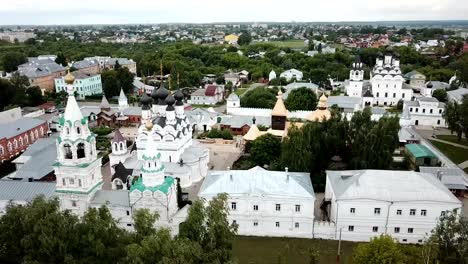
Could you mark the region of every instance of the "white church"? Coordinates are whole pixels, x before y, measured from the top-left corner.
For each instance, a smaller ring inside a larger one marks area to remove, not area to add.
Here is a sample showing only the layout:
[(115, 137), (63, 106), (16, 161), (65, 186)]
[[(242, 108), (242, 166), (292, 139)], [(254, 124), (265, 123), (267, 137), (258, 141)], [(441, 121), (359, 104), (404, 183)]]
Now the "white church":
[(405, 80), (400, 69), (400, 61), (398, 57), (396, 57), (389, 53), (384, 56), (380, 55), (376, 60), (376, 64), (370, 74), (370, 80), (364, 80), (364, 71), (362, 63), (359, 56), (357, 56), (350, 73), (350, 78), (344, 87), (348, 96), (353, 97), (363, 98), (366, 93), (372, 95), (371, 100), (365, 102), (367, 105), (388, 106), (396, 106), (399, 100), (410, 100), (413, 96), (413, 91), (411, 87), (405, 83)]
[[(120, 190), (102, 190), (103, 180), (101, 173), (101, 159), (96, 150), (96, 137), (88, 128), (88, 119), (82, 115), (74, 96), (73, 76), (69, 74), (65, 78), (69, 95), (65, 111), (60, 121), (63, 128), (57, 140), (57, 162), (53, 165), (56, 176), (56, 195), (59, 199), (61, 208), (70, 210), (78, 215), (82, 215), (90, 207), (108, 206), (114, 218), (119, 219), (120, 223), (124, 228), (132, 229), (132, 215), (134, 210), (141, 208), (147, 208), (161, 215), (156, 225), (170, 228), (175, 235), (178, 231), (178, 224), (184, 220), (186, 211), (180, 211), (177, 205), (177, 185), (176, 178), (167, 174), (162, 153), (157, 145), (156, 139), (152, 136), (154, 129), (153, 120), (150, 115), (146, 115), (145, 124), (140, 129), (140, 133), (145, 135), (144, 148), (139, 149), (139, 158), (137, 163), (138, 175), (129, 175), (133, 181), (126, 182), (127, 187)], [(124, 154), (126, 147), (126, 142), (113, 142), (113, 148), (115, 155)], [(114, 138), (118, 140), (124, 138), (118, 135)], [(169, 111), (173, 111), (169, 106), (165, 106)]]

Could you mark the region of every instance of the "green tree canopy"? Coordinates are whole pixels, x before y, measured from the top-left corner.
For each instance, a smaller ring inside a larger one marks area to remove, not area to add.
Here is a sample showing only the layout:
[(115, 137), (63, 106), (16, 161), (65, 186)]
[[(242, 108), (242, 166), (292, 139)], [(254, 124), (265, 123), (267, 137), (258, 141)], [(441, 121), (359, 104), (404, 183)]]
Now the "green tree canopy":
[(438, 100), (440, 102), (446, 102), (447, 100), (447, 93), (445, 89), (437, 89), (433, 92), (432, 96)]
[(9, 52), (4, 54), (1, 61), (2, 65), (4, 71), (8, 72), (12, 72), (17, 70), (18, 68), (17, 67), (22, 64), (27, 62), (27, 59), (25, 54), (18, 52)]
[(314, 91), (304, 87), (301, 87), (290, 92), (285, 102), (286, 107), (289, 111), (304, 110), (315, 110), (317, 103), (317, 97)]
[(402, 264), (404, 260), (404, 256), (398, 244), (391, 236), (385, 235), (380, 235), (382, 236), (371, 238), (370, 243), (364, 244), (359, 244), (354, 251), (353, 263), (360, 264)]
[(250, 43), (252, 40), (251, 34), (245, 31), (239, 36), (238, 40), (238, 44), (242, 46), (250, 44)]
[(445, 110), (443, 114), (444, 118), (445, 119), (449, 129), (450, 129), (451, 133), (455, 132), (460, 140), (464, 134), (468, 140), (468, 95), (465, 95), (462, 99), (461, 105), (454, 101), (450, 101), (446, 103)]
[(268, 108), (272, 109), (274, 106), (277, 100), (276, 96), (277, 96), (278, 89), (272, 89), (259, 87), (252, 90), (248, 91), (245, 95), (241, 97), (241, 106), (243, 107), (262, 108)]
[(279, 158), (281, 151), (281, 140), (277, 137), (273, 135), (269, 134), (265, 134), (252, 141), (250, 147), (249, 154), (250, 152), (250, 159), (255, 165), (262, 166), (270, 164)]

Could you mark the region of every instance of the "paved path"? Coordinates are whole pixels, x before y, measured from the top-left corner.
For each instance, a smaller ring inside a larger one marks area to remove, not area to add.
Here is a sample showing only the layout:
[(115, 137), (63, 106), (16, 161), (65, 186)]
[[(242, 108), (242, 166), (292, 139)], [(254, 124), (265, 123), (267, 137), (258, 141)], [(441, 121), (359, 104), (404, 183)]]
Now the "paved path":
[(443, 140), (436, 138), (427, 138), (431, 140), (436, 141), (450, 145), (461, 148), (466, 149), (468, 149), (468, 146), (455, 143), (448, 141)]
[(468, 168), (468, 160), (463, 162), (457, 165), (459, 166), (459, 167), (463, 169)]

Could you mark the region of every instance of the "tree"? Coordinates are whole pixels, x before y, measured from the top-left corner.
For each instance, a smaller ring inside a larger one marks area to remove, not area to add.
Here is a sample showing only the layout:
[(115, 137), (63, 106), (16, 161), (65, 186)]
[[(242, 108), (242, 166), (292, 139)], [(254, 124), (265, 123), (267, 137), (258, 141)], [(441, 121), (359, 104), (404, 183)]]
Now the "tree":
[(103, 90), (106, 96), (109, 97), (115, 96), (119, 95), (120, 91), (120, 86), (121, 88), (120, 82), (117, 71), (113, 70), (104, 70), (101, 74), (101, 78), (103, 86)]
[(441, 217), (437, 226), (433, 229), (431, 237), (431, 243), (438, 245), (438, 260), (442, 263), (454, 264), (459, 263), (466, 263), (468, 254), (468, 220), (459, 216), (456, 212), (446, 212), (446, 214)]
[(5, 54), (4, 53), (2, 60), (2, 65), (3, 69), (7, 72), (11, 72), (16, 71), (18, 66), (22, 64), (27, 62), (27, 58), (26, 58), (25, 54), (18, 52), (9, 52)]
[(32, 106), (36, 106), (41, 104), (45, 102), (42, 92), (38, 86), (34, 86), (27, 89), (26, 92), (28, 105)]
[(445, 110), (443, 114), (444, 119), (445, 119), (449, 129), (450, 129), (451, 133), (455, 132), (460, 141), (464, 133), (468, 140), (468, 95), (465, 95), (462, 99), (461, 105), (454, 101), (450, 101), (446, 103)]
[(276, 96), (277, 92), (277, 90), (276, 89), (272, 89), (264, 88), (259, 87), (249, 91), (243, 96), (241, 98), (241, 106), (243, 107), (262, 108), (268, 108), (272, 109), (274, 106), (277, 100)]
[(239, 36), (238, 41), (237, 43), (242, 46), (250, 44), (250, 43), (252, 40), (251, 34), (245, 31)]
[(307, 88), (303, 87), (301, 87), (290, 92), (285, 102), (286, 106), (289, 111), (306, 110), (313, 110), (316, 108), (317, 102), (317, 97), (315, 93), (311, 90)]
[[(128, 94), (133, 92), (133, 85), (134, 75), (125, 67), (119, 67), (117, 70), (117, 74), (119, 82), (120, 85), (124, 92)], [(117, 61), (116, 64), (117, 66)]]
[(154, 225), (156, 221), (159, 217), (157, 213), (153, 213), (151, 212), (147, 209), (138, 209), (134, 214), (133, 218), (134, 222), (134, 226), (137, 236), (141, 238), (155, 234), (156, 232)]
[(12, 104), (12, 98), (13, 98), (15, 94), (15, 90), (11, 82), (5, 79), (0, 78), (0, 95), (1, 93), (0, 100), (0, 111), (2, 111), (6, 108), (5, 107)]
[(67, 66), (67, 60), (63, 53), (61, 51), (59, 54), (58, 52), (57, 58), (55, 60), (56, 63), (61, 65), (63, 66)]
[(281, 140), (277, 137), (273, 135), (269, 134), (265, 134), (252, 141), (249, 152), (250, 154), (250, 160), (257, 165), (260, 166), (268, 165), (275, 161), (280, 156), (281, 150)]
[(206, 201), (202, 200), (196, 201), (189, 210), (187, 220), (182, 224), (179, 237), (198, 244), (203, 250), (202, 263), (227, 263), (231, 258), (232, 244), (238, 228), (237, 224), (228, 222), (228, 218), (229, 211), (227, 203), (227, 194), (219, 194), (214, 199), (210, 200), (207, 206), (205, 206)]
[(433, 92), (432, 96), (438, 100), (440, 102), (446, 102), (447, 100), (447, 93), (445, 89), (437, 89)]
[(15, 92), (15, 93), (12, 99), (12, 104), (18, 105), (21, 106), (25, 106), (27, 103), (27, 97), (25, 96), (27, 88), (30, 86), (29, 80), (26, 76), (22, 75), (21, 75), (17, 72), (15, 72), (10, 79), (10, 82)]
[(359, 244), (356, 248), (353, 253), (353, 263), (360, 264), (390, 264), (388, 263), (396, 264), (403, 263), (404, 257), (398, 243), (396, 243), (392, 237), (388, 235), (381, 235), (378, 237), (371, 238), (370, 243), (366, 244)]

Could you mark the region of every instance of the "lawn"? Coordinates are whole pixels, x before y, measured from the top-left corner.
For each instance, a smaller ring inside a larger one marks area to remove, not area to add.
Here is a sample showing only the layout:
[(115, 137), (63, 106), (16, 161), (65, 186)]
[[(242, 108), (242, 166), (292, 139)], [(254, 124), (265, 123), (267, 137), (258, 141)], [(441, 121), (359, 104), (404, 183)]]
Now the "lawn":
[[(238, 236), (234, 242), (233, 249), (234, 258), (238, 263), (253, 264), (262, 264), (279, 263), (280, 256), (283, 258), (281, 263), (308, 264), (309, 257), (308, 253), (309, 249), (314, 248), (318, 250), (320, 257), (319, 263), (335, 263), (338, 245), (338, 241), (332, 240), (307, 239), (293, 238), (277, 238), (255, 237), (246, 237)], [(352, 252), (357, 243), (342, 241), (341, 248), (341, 264), (348, 264), (352, 263)]]
[(463, 145), (468, 146), (468, 142), (466, 138), (462, 138), (461, 140), (458, 140), (458, 137), (455, 135), (437, 135), (437, 138), (443, 140)]
[(287, 41), (271, 41), (270, 43), (275, 45), (279, 47), (288, 47), (294, 49), (301, 49), (306, 47), (304, 41), (302, 40), (289, 40)]
[(235, 91), (235, 93), (239, 96), (240, 96), (246, 92), (247, 90), (247, 88), (237, 88)]
[(431, 139), (431, 143), (447, 156), (448, 158), (454, 162), (454, 163), (459, 164), (467, 160), (468, 160), (468, 149), (464, 149), (440, 142), (432, 140)]

